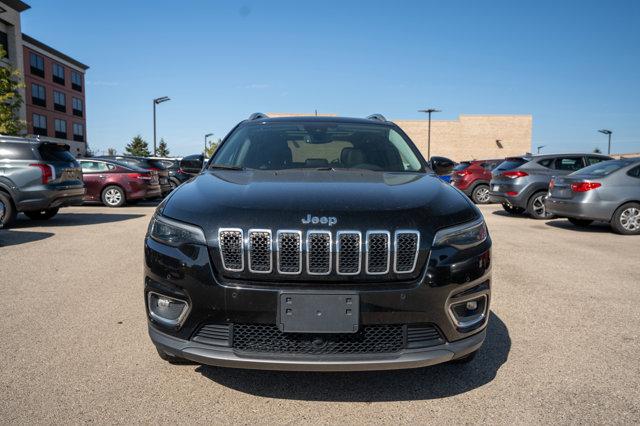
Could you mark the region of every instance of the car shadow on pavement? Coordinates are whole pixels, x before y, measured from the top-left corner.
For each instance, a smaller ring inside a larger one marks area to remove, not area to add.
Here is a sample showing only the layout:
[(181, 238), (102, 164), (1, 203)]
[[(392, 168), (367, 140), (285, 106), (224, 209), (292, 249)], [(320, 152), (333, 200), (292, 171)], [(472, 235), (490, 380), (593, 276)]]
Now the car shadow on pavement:
[(50, 237), (54, 235), (53, 233), (47, 232), (13, 231), (0, 229), (0, 248), (14, 245), (18, 245), (31, 242), (42, 240)]
[(499, 317), (492, 313), (489, 321), (487, 338), (474, 360), (467, 364), (457, 364), (449, 363), (417, 369), (364, 372), (338, 373), (283, 372), (218, 368), (207, 366), (197, 366), (196, 371), (213, 381), (238, 391), (262, 397), (297, 400), (316, 401), (369, 402), (423, 400), (447, 397), (470, 391), (491, 382), (500, 368), (507, 360), (511, 345), (511, 341), (507, 327)]
[(556, 228), (569, 230), (570, 231), (592, 233), (613, 233), (613, 232), (609, 224), (605, 222), (595, 222), (586, 227), (582, 227), (574, 225), (566, 219), (559, 219), (546, 222), (546, 225)]
[(74, 226), (100, 224), (116, 222), (143, 217), (145, 214), (119, 213), (110, 214), (108, 213), (89, 213), (60, 213), (48, 220), (32, 220), (23, 215), (19, 215), (12, 228), (17, 229), (24, 228), (47, 227)]
[(519, 214), (513, 213), (509, 213), (503, 210), (496, 210), (491, 212), (494, 215), (513, 218), (525, 218), (529, 219), (528, 215), (524, 213)]

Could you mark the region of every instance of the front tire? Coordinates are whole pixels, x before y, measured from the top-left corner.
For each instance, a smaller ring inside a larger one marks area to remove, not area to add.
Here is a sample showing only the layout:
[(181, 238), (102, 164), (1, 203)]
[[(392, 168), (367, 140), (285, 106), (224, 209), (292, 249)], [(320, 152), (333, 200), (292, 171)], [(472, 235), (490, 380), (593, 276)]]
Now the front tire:
[(584, 219), (572, 218), (568, 218), (569, 222), (571, 222), (574, 226), (581, 227), (586, 227), (593, 223), (593, 220)]
[(104, 205), (111, 207), (120, 207), (124, 205), (126, 201), (125, 194), (121, 187), (115, 186), (108, 186), (103, 190), (101, 198)]
[(482, 184), (475, 187), (472, 193), (471, 198), (475, 204), (486, 204), (490, 203), (489, 188), (487, 185)]
[(12, 225), (15, 220), (17, 213), (15, 208), (9, 195), (1, 191), (0, 192), (0, 228), (8, 228)]
[(542, 220), (553, 219), (554, 215), (548, 212), (544, 203), (544, 198), (548, 192), (544, 191), (541, 191), (534, 194), (530, 199), (528, 204), (527, 211), (533, 219)]
[(55, 216), (58, 212), (60, 208), (52, 208), (48, 209), (34, 211), (25, 211), (24, 214), (28, 217), (33, 220), (47, 220)]
[(640, 235), (640, 204), (631, 202), (623, 205), (615, 211), (611, 222), (611, 226), (615, 232), (624, 235)]

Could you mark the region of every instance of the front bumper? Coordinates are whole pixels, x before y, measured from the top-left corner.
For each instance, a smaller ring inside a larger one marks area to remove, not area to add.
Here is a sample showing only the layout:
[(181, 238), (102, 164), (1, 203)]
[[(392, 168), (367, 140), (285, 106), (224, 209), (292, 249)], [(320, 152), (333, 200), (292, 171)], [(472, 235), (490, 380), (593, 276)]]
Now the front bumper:
[[(148, 291), (189, 302), (189, 312), (180, 326), (170, 326), (158, 322), (149, 316), (149, 333), (154, 344), (167, 353), (206, 364), (236, 367), (276, 369), (339, 371), (344, 370), (365, 370), (419, 367), (443, 362), (463, 356), (479, 348), (484, 339), (490, 306), (491, 270), (491, 240), (463, 252), (447, 248), (430, 250), (431, 260), (425, 263), (419, 276), (411, 282), (363, 282), (343, 283), (255, 281), (251, 282), (229, 281), (215, 272), (207, 246), (189, 245), (182, 248), (170, 247), (147, 238), (145, 242), (145, 299), (148, 313)], [(420, 347), (410, 345), (406, 333), (404, 343), (385, 355), (374, 354), (367, 351), (336, 355), (301, 356), (297, 353), (281, 352), (235, 352), (234, 325), (266, 325), (274, 328), (280, 319), (279, 303), (281, 292), (293, 290), (319, 294), (349, 291), (357, 294), (359, 305), (358, 323), (361, 327), (398, 326), (409, 328), (430, 324), (440, 334), (441, 340)], [(455, 323), (449, 305), (465, 302), (470, 295), (486, 297), (486, 314), (482, 321), (469, 325)], [(230, 324), (232, 328), (228, 343), (213, 347), (199, 342), (198, 336), (204, 325)]]
[(391, 355), (375, 356), (361, 355), (345, 356), (339, 359), (313, 359), (306, 357), (275, 358), (271, 357), (249, 357), (236, 355), (232, 348), (224, 347), (214, 347), (187, 340), (182, 340), (161, 332), (149, 324), (149, 334), (154, 344), (160, 349), (172, 355), (187, 359), (202, 364), (223, 367), (268, 370), (291, 371), (362, 371), (418, 368), (446, 362), (466, 355), (475, 351), (480, 348), (486, 336), (486, 329), (470, 337), (454, 342), (448, 342), (438, 346), (418, 349), (405, 349), (398, 353)]

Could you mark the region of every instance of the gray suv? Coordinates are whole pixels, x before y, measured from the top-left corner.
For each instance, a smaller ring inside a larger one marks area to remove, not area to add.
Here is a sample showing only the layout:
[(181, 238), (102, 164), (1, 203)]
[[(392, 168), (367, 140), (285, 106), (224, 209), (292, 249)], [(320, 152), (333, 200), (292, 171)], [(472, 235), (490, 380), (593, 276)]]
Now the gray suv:
[(82, 204), (85, 189), (79, 164), (70, 152), (68, 145), (34, 139), (6, 136), (0, 136), (0, 227), (10, 227), (18, 212), (22, 212), (32, 219), (45, 220), (56, 215), (60, 207)]
[(533, 219), (548, 219), (554, 216), (546, 210), (544, 199), (547, 194), (550, 180), (555, 176), (564, 176), (590, 165), (611, 159), (610, 156), (595, 154), (563, 154), (529, 155), (508, 158), (492, 171), (492, 178), (490, 182), (490, 196), (492, 201), (501, 203), (505, 211), (515, 214), (528, 213)]

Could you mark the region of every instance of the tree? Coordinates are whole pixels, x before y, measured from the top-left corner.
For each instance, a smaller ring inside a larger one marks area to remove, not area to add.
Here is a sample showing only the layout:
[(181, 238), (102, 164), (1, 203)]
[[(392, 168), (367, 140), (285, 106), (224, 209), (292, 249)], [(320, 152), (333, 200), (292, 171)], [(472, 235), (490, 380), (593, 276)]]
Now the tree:
[(602, 152), (599, 147), (596, 147), (593, 151), (594, 153), (598, 153), (598, 154), (602, 153)]
[(108, 148), (107, 150), (107, 154), (110, 156), (115, 156), (117, 154), (117, 150), (114, 148)]
[(157, 148), (157, 155), (160, 157), (168, 157), (170, 153), (167, 144), (162, 137)]
[(138, 156), (146, 157), (150, 156), (148, 144), (142, 137), (141, 135), (136, 135), (131, 141), (125, 148), (125, 150), (128, 154)]
[(88, 157), (92, 157), (96, 154), (95, 153), (91, 147), (87, 144), (86, 143), (85, 156)]
[[(9, 64), (0, 66), (0, 134), (13, 135), (17, 135), (26, 128), (26, 123), (18, 118), (18, 114), (23, 102), (20, 90), (25, 87), (21, 80), (21, 72)], [(2, 46), (0, 46), (0, 58), (6, 57), (6, 52)]]
[(204, 156), (207, 158), (211, 158), (215, 152), (218, 146), (221, 141), (220, 139), (217, 139), (217, 141), (208, 141), (208, 143), (207, 147), (204, 152)]

